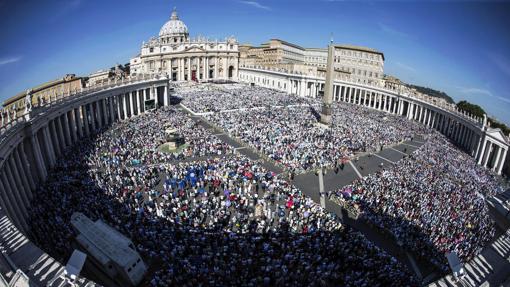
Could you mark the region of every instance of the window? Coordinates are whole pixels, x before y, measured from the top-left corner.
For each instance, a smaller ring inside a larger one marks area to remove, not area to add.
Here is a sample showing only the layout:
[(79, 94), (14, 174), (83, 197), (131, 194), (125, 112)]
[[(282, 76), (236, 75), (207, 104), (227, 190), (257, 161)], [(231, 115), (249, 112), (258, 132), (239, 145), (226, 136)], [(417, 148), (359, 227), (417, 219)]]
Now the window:
[(150, 49), (150, 53), (154, 52), (154, 48), (151, 47)]

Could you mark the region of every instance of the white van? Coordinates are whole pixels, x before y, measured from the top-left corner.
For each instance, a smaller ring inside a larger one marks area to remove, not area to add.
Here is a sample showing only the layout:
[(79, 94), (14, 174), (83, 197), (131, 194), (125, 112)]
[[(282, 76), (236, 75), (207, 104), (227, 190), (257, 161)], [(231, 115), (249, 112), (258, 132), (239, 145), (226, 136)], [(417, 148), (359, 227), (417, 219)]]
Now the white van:
[(455, 252), (451, 252), (446, 255), (448, 262), (455, 278), (460, 279), (462, 279), (466, 274), (463, 265)]

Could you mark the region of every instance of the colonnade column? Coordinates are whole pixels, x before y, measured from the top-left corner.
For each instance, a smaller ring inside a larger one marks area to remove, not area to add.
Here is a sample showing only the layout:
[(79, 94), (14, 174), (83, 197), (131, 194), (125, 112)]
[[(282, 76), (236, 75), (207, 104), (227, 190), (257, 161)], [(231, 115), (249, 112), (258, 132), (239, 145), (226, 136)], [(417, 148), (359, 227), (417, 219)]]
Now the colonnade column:
[(122, 105), (122, 115), (123, 115), (122, 119), (124, 120), (128, 118), (127, 111), (126, 95), (127, 94), (123, 93), (119, 96), (121, 97)]
[(192, 80), (191, 75), (192, 75), (191, 70), (191, 59), (193, 58), (188, 58), (188, 74), (187, 72), (188, 76), (188, 81), (191, 81)]
[(115, 96), (115, 102), (116, 108), (117, 120), (120, 121), (122, 120), (122, 95), (120, 94)]
[(90, 132), (89, 118), (88, 113), (88, 104), (84, 104), (86, 105), (81, 106), (82, 111), (83, 119), (84, 128), (86, 136), (90, 136), (91, 133)]
[(166, 106), (168, 106), (169, 102), (168, 104), (169, 100), (168, 102), (168, 85), (166, 85), (162, 88), (164, 89), (163, 94), (164, 100), (163, 98), (164, 102), (163, 105)]
[(499, 174), (503, 173), (502, 172), (503, 167), (506, 160), (507, 154), (508, 149), (504, 149), (502, 156), (500, 159), (499, 163), (496, 169), (496, 173)]
[(38, 140), (37, 135), (33, 135), (30, 137), (30, 141), (33, 151), (33, 155), (37, 166), (38, 176), (39, 174), (39, 179), (42, 183), (47, 177), (47, 172), (42, 155), (40, 145)]
[(140, 90), (136, 90), (137, 106), (137, 113), (139, 116), (142, 112), (141, 113), (141, 108), (143, 101), (143, 99), (141, 97)]
[(18, 210), (16, 210), (15, 206), (16, 205), (12, 203), (9, 195), (10, 191), (8, 191), (6, 187), (3, 183), (1, 177), (0, 179), (0, 204), (2, 208), (6, 211), (6, 213), (11, 221), (18, 227), (22, 228), (22, 224), (18, 214), (17, 215)]
[(65, 113), (66, 126), (69, 134), (69, 137), (71, 145), (77, 141), (75, 133), (74, 120), (74, 114), (73, 116), (74, 109), (71, 109)]
[(484, 137), (481, 147), (481, 148), (478, 152), (478, 164), (481, 165), (484, 159), (484, 156), (487, 143), (487, 141)]
[(218, 57), (215, 57), (215, 65), (214, 70), (215, 68), (214, 75), (215, 79), (216, 79), (220, 78), (218, 77), (219, 67), (219, 62)]
[(305, 83), (303, 79), (301, 79), (299, 83), (300, 88), (299, 95), (301, 97), (305, 97), (306, 95), (306, 87)]
[(104, 126), (108, 126), (109, 124), (107, 108), (107, 99), (105, 98), (101, 100), (102, 111), (103, 117), (103, 124)]
[(73, 143), (71, 136), (71, 133), (69, 125), (68, 114), (67, 112), (64, 112), (62, 116), (61, 116), (63, 124), (62, 127), (64, 131), (64, 135), (66, 140), (66, 146), (71, 146)]
[(474, 136), (474, 132), (471, 130), (469, 130), (468, 135), (467, 141), (466, 144), (466, 149), (469, 155), (473, 156), (472, 153), (473, 140)]
[(146, 112), (145, 101), (148, 97), (147, 91), (149, 90), (145, 88), (143, 90), (143, 94), (142, 98), (143, 96), (142, 103), (143, 103), (142, 108), (142, 112)]
[(17, 148), (13, 150), (14, 163), (19, 175), (20, 175), (20, 178), (19, 178), (23, 185), (25, 191), (25, 195), (27, 198), (28, 205), (30, 205), (30, 201), (33, 197), (32, 190), (36, 186), (30, 183), (29, 177), (31, 180), (31, 177), (29, 173), (28, 175), (27, 169), (29, 169), (29, 167), (25, 165), (22, 161), (18, 151), (19, 146)]
[(490, 157), (491, 151), (492, 153), (493, 146), (494, 144), (490, 141), (489, 140), (489, 144), (488, 146), (485, 154), (484, 155), (483, 167), (487, 167), (488, 161)]
[(29, 207), (30, 202), (29, 198), (27, 194), (29, 192), (25, 189), (28, 188), (29, 190), (28, 186), (25, 186), (25, 182), (23, 181), (16, 164), (13, 156), (11, 153), (11, 155), (7, 161), (8, 172), (9, 176), (12, 176), (12, 180), (16, 186), (16, 190), (17, 189), (19, 193), (19, 197), (21, 201), (22, 206), (27, 210)]
[(106, 113), (106, 111), (103, 105), (104, 105), (104, 99), (98, 99), (100, 100), (96, 101), (97, 114), (98, 118), (98, 122), (99, 128), (102, 128), (107, 125), (106, 121), (106, 117), (104, 116)]
[(79, 107), (74, 109), (75, 123), (76, 121), (77, 134), (79, 138), (83, 138), (83, 128), (81, 114), (81, 107)]
[(10, 171), (9, 166), (4, 165), (2, 175), (2, 179), (7, 186), (7, 190), (8, 194), (11, 194), (11, 202), (15, 203), (15, 209), (17, 209), (19, 213), (18, 214), (24, 229), (27, 230), (28, 226), (25, 219), (25, 215), (27, 215), (27, 210), (21, 198), (19, 189), (17, 187), (12, 174)]
[(135, 106), (133, 92), (129, 92), (128, 95), (130, 107), (130, 115), (131, 117), (135, 115), (135, 110), (134, 112)]
[(14, 197), (14, 191), (11, 187), (6, 177), (5, 172), (5, 166), (4, 170), (0, 172), (0, 191), (5, 195), (1, 197), (5, 199), (6, 209), (14, 219), (14, 222), (17, 223), (17, 227), (23, 230), (27, 225), (23, 214), (16, 201)]
[(461, 145), (464, 149), (465, 148), (468, 135), (468, 129), (467, 127), (463, 125), (463, 132), (461, 138)]
[(132, 98), (134, 106), (134, 110), (133, 113), (137, 115), (140, 115), (139, 110), (140, 103), (139, 99), (138, 90), (136, 90), (132, 92)]
[(55, 140), (54, 146), (55, 145), (57, 145), (58, 152), (57, 156), (61, 155), (64, 152), (65, 148), (65, 143), (63, 133), (61, 128), (61, 124), (59, 120), (59, 116), (56, 116), (51, 122), (52, 127), (54, 133), (52, 134)]
[(54, 166), (56, 161), (57, 156), (60, 154), (60, 150), (58, 149), (58, 145), (55, 140), (54, 134), (55, 132), (52, 128), (53, 125), (49, 122), (48, 121), (48, 125), (43, 128), (43, 136), (44, 142), (46, 149), (46, 153), (48, 156), (50, 160), (49, 164), (51, 165), (49, 166)]
[(114, 101), (114, 96), (110, 96), (108, 99), (108, 107), (110, 115), (109, 116), (109, 123), (112, 124), (115, 122)]
[(154, 86), (153, 87), (153, 97), (155, 101), (155, 107), (158, 108), (159, 106), (158, 91), (158, 87)]
[(100, 123), (99, 111), (99, 107), (97, 103), (99, 102), (95, 101), (90, 104), (91, 112), (91, 116), (93, 129), (94, 133), (97, 131), (100, 126), (99, 121)]
[[(36, 176), (33, 172), (37, 169), (32, 168), (33, 166), (31, 162), (30, 164), (25, 153), (25, 147), (23, 141), (21, 144), (20, 142), (20, 147), (18, 151), (17, 149), (18, 156), (26, 170), (26, 175), (27, 173), (29, 183), (32, 191), (36, 189), (36, 181), (34, 180), (34, 176)], [(42, 179), (41, 182), (43, 181)]]

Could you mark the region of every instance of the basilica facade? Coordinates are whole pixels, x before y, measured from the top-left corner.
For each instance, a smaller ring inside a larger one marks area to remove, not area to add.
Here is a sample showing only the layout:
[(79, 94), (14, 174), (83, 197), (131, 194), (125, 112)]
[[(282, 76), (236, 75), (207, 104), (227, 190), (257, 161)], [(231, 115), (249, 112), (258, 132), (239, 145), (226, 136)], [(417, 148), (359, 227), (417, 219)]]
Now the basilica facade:
[(184, 22), (179, 19), (177, 12), (174, 8), (169, 21), (164, 24), (160, 30), (158, 37), (153, 37), (147, 42), (143, 42), (140, 54), (130, 60), (130, 70), (132, 75), (141, 74), (167, 74), (170, 79), (174, 81), (195, 81), (228, 80), (236, 81), (238, 76), (239, 58), (238, 42), (235, 38), (231, 37), (221, 41), (217, 40), (213, 40), (203, 37), (190, 38), (188, 29)]

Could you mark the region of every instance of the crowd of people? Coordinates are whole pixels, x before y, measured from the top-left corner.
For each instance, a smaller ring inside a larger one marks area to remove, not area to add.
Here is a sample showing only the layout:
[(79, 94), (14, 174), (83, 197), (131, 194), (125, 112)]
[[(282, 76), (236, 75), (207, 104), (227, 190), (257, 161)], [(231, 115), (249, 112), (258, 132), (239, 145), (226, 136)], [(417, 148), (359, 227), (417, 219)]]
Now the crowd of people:
[(318, 103), (317, 100), (309, 98), (303, 98), (266, 88), (257, 87), (253, 87), (243, 84), (225, 84), (221, 85), (209, 84), (202, 84), (198, 85), (184, 86), (176, 89), (175, 96), (182, 99), (182, 104), (191, 110), (196, 113), (201, 113), (216, 112), (243, 109), (251, 109), (259, 107), (283, 106), (296, 105), (304, 105), (312, 103)]
[[(47, 252), (64, 263), (70, 255), (75, 234), (69, 222), (73, 212), (82, 212), (93, 220), (101, 219), (131, 239), (150, 268), (143, 286), (222, 286), (233, 285), (256, 286), (417, 286), (417, 281), (406, 268), (359, 233), (342, 224), (339, 218), (323, 209), (285, 179), (264, 168), (261, 163), (242, 156), (185, 113), (173, 107), (166, 107), (119, 122), (70, 148), (51, 171), (45, 184), (39, 187), (32, 202), (30, 223), (34, 241)], [(484, 198), (503, 189), (494, 174), (478, 167), (472, 158), (458, 150), (442, 136), (407, 119), (351, 104), (333, 103), (333, 124), (328, 130), (318, 126), (317, 104), (312, 100), (303, 100), (270, 90), (236, 85), (206, 85), (179, 87), (177, 92), (187, 106), (196, 112), (212, 111), (205, 119), (248, 144), (295, 174), (321, 167), (334, 165), (358, 152), (371, 152), (411, 138), (418, 134), (426, 135), (427, 141), (422, 147), (396, 164), (329, 193), (333, 200), (360, 212), (362, 217), (379, 229), (389, 233), (407, 250), (411, 250), (442, 268), (446, 267), (445, 252), (456, 252), (463, 261), (469, 260), (494, 236), (495, 226), (489, 217)], [(169, 128), (184, 137), (186, 145), (173, 153), (160, 150)], [(220, 110), (263, 107), (257, 110), (224, 112)]]
[(73, 212), (82, 212), (93, 220), (101, 219), (131, 239), (150, 268), (143, 286), (198, 286), (202, 285), (287, 286), (305, 285), (314, 286), (389, 286), (417, 286), (416, 281), (409, 271), (392, 257), (369, 242), (363, 235), (343, 225), (336, 216), (327, 212), (289, 183), (264, 168), (260, 164), (235, 153), (229, 153), (230, 147), (214, 144), (211, 153), (207, 143), (199, 142), (189, 146), (188, 155), (210, 154), (209, 159), (171, 158), (157, 150), (166, 123), (182, 123), (182, 127), (173, 126), (187, 136), (211, 136), (198, 125), (172, 109), (166, 109), (118, 123), (68, 150), (51, 171), (45, 184), (39, 187), (32, 202), (30, 223), (34, 241), (52, 256), (65, 263), (72, 251), (72, 242), (76, 235), (69, 222)]
[[(184, 112), (172, 107), (167, 107), (157, 110), (151, 111), (133, 118), (128, 121), (117, 122), (107, 130), (102, 133), (97, 140), (106, 158), (111, 158), (116, 162), (124, 161), (134, 165), (141, 163), (150, 164), (165, 161), (179, 160), (199, 157), (216, 156), (233, 153), (234, 149), (212, 134), (198, 122), (192, 119)], [(185, 138), (185, 145), (173, 152), (167, 152), (161, 146), (168, 141), (168, 131)]]
[(357, 152), (370, 152), (378, 150), (386, 146), (410, 139), (417, 134), (424, 134), (430, 132), (421, 126), (400, 117), (358, 106), (342, 103), (334, 103), (334, 109), (332, 128), (326, 129), (318, 125), (318, 115), (313, 106), (303, 107), (270, 108), (246, 112), (216, 113), (204, 116), (205, 118), (226, 131), (230, 135), (238, 138), (269, 157), (288, 170), (298, 174), (313, 169), (323, 166), (332, 166), (347, 158), (351, 157)]
[(364, 218), (378, 227), (389, 232), (407, 249), (414, 251), (442, 268), (447, 269), (446, 253), (455, 252), (464, 263), (471, 259), (494, 237), (495, 231), (494, 223), (489, 216), (485, 198), (503, 191), (506, 185), (491, 172), (477, 165), (474, 159), (456, 148), (442, 135), (433, 134), (423, 146), (408, 157), (400, 161), (395, 165), (356, 181), (352, 184), (335, 191), (335, 195), (359, 210)]

